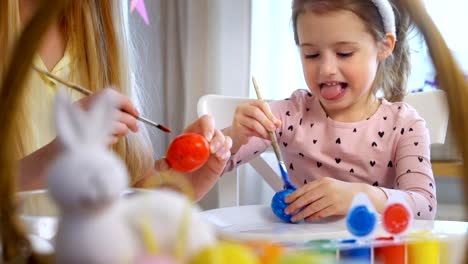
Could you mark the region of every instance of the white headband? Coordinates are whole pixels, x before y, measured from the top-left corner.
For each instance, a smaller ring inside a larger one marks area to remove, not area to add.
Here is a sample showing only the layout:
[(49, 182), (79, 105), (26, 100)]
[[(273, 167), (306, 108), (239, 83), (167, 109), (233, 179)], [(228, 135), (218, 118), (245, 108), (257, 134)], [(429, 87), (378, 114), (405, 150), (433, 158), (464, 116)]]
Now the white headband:
[(385, 33), (392, 33), (396, 36), (395, 15), (392, 7), (389, 1), (390, 0), (371, 0), (373, 3), (377, 8), (382, 18), (383, 23), (384, 27)]

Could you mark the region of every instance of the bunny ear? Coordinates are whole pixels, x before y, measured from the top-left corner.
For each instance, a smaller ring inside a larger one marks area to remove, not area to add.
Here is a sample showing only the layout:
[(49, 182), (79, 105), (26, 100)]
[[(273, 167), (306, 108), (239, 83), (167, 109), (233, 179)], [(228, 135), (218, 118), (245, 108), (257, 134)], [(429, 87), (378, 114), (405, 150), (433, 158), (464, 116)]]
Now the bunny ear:
[(55, 125), (58, 137), (65, 146), (69, 148), (72, 148), (81, 144), (85, 138), (86, 132), (85, 116), (83, 111), (78, 107), (72, 103), (63, 89), (59, 89), (58, 93), (55, 99)]
[(89, 123), (87, 127), (87, 141), (93, 143), (97, 145), (102, 145), (106, 146), (108, 143), (108, 139), (112, 132), (113, 124), (116, 120), (118, 111), (117, 110), (117, 96), (108, 89), (105, 89), (101, 95), (97, 97), (90, 110), (88, 113)]

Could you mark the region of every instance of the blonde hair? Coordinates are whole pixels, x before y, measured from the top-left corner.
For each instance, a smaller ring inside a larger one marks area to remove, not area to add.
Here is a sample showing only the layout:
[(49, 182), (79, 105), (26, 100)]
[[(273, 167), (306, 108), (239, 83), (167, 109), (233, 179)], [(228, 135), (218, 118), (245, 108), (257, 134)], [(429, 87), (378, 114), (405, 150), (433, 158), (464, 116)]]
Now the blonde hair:
[[(4, 127), (0, 132), (0, 169), (0, 192), (4, 196), (0, 201), (0, 238), (2, 249), (0, 262), (31, 263), (50, 263), (50, 258), (43, 258), (31, 253), (31, 246), (23, 228), (19, 223), (17, 212), (16, 189), (17, 157), (15, 151), (15, 143), (10, 139), (17, 133), (15, 124), (20, 112), (22, 99), (25, 90), (26, 74), (29, 70), (34, 53), (38, 46), (38, 41), (45, 31), (52, 20), (58, 13), (70, 0), (53, 0), (44, 3), (26, 26), (23, 33), (18, 36), (15, 25), (19, 25), (19, 19), (9, 18), (5, 13), (17, 10), (17, 4), (10, 1), (1, 1), (0, 12), (2, 40), (2, 51), (9, 52), (5, 57), (4, 61), (0, 62), (1, 83), (0, 90), (0, 122), (4, 123)], [(11, 27), (12, 32), (4, 32)], [(9, 35), (9, 39), (2, 38)], [(51, 8), (47, 5), (51, 3)]]
[[(427, 44), (430, 55), (438, 76), (439, 86), (446, 91), (452, 125), (457, 141), (457, 145), (461, 152), (464, 163), (463, 170), (463, 174), (465, 206), (468, 206), (468, 123), (467, 119), (468, 109), (468, 83), (464, 74), (452, 54), (435, 24), (427, 12), (420, 0), (414, 0), (410, 1), (402, 1), (401, 5), (408, 13), (423, 35)], [(467, 248), (466, 252), (468, 252), (468, 243)]]
[[(390, 1), (395, 13), (396, 36), (397, 40), (393, 54), (379, 64), (373, 86), (373, 91), (375, 94), (380, 87), (383, 90), (385, 98), (392, 102), (401, 101), (405, 95), (407, 82), (410, 71), (410, 60), (409, 45), (407, 39), (407, 34), (410, 28), (410, 21), (408, 16), (398, 8), (395, 2)], [(292, 19), (295, 43), (299, 45), (299, 41), (297, 29), (297, 20), (300, 15), (307, 12), (312, 12), (322, 14), (328, 12), (340, 10), (346, 10), (354, 13), (364, 21), (369, 32), (377, 42), (383, 40), (385, 32), (382, 18), (377, 8), (371, 1), (355, 0), (336, 0), (332, 1), (326, 0), (294, 0), (292, 4)]]
[[(468, 112), (468, 106), (467, 102), (468, 94), (468, 84), (463, 73), (451, 53), (441, 34), (425, 9), (421, 0), (413, 0), (411, 1), (402, 1), (401, 6), (406, 10), (425, 38), (435, 69), (436, 69), (439, 82), (439, 86), (447, 92), (447, 96), (453, 130), (456, 136), (457, 141), (457, 145), (461, 152), (464, 163), (463, 168), (463, 187), (465, 202), (465, 219), (466, 219), (468, 208), (468, 122), (466, 116)], [(465, 250), (465, 263), (468, 263), (468, 243)]]
[[(71, 81), (81, 80), (79, 84), (93, 91), (97, 91), (106, 87), (113, 86), (120, 92), (131, 97), (134, 102), (138, 102), (136, 84), (131, 79), (131, 67), (136, 65), (128, 58), (133, 58), (131, 45), (124, 28), (122, 16), (123, 12), (120, 1), (90, 0), (82, 0), (78, 1), (72, 1), (62, 13), (60, 18), (65, 27), (69, 50), (73, 59)], [(114, 149), (125, 162), (128, 168), (133, 183), (139, 181), (152, 166), (152, 150), (149, 138), (144, 127), (140, 125), (141, 131), (136, 134), (130, 134), (115, 145)], [(0, 57), (5, 58), (10, 54), (11, 47), (20, 30), (18, 0), (6, 0), (1, 2), (0, 16), (2, 37), (0, 41)], [(23, 98), (23, 106), (20, 110), (15, 124), (16, 130), (16, 151), (19, 157), (25, 156), (26, 146), (33, 145), (30, 126), (30, 114), (27, 107), (38, 102), (42, 93), (34, 93), (35, 96), (28, 96), (32, 89), (27, 89)], [(5, 61), (1, 61), (0, 72), (4, 71)], [(32, 88), (30, 84), (28, 88)]]
[(6, 0), (8, 1), (0, 1), (0, 52), (4, 53), (1, 54), (0, 67), (0, 74), (5, 75), (6, 66), (10, 59), (12, 48), (12, 46), (15, 42), (18, 35), (20, 24), (19, 16), (15, 16), (9, 15), (18, 13), (18, 0), (12, 1)]

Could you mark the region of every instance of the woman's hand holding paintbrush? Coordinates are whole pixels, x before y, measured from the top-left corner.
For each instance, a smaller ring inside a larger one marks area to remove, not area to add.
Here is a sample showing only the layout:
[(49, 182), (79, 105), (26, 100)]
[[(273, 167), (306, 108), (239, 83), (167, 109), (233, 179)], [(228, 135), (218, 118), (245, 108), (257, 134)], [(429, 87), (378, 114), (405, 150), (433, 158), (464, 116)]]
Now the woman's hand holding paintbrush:
[(106, 88), (83, 98), (75, 102), (80, 105), (82, 109), (88, 111), (93, 104), (96, 98), (104, 93), (112, 94), (113, 97), (116, 98), (118, 113), (115, 121), (112, 125), (112, 132), (111, 136), (109, 140), (109, 144), (114, 144), (118, 142), (119, 138), (124, 137), (130, 132), (137, 132), (139, 128), (137, 122), (137, 117), (141, 115), (128, 97), (121, 94), (114, 89), (110, 88)]
[(138, 131), (138, 127), (137, 120), (147, 123), (167, 133), (171, 132), (171, 130), (165, 126), (161, 125), (142, 117), (134, 105), (128, 97), (118, 93), (115, 89), (107, 88), (94, 93), (80, 86), (61, 79), (54, 75), (40, 69), (34, 66), (32, 66), (34, 70), (41, 74), (86, 96), (77, 102), (85, 109), (87, 110), (92, 103), (93, 100), (102, 93), (113, 93), (118, 102), (118, 107), (120, 110), (118, 120), (114, 125), (112, 136), (110, 140), (110, 144), (115, 144), (118, 140), (119, 137), (126, 136), (130, 131), (134, 132)]

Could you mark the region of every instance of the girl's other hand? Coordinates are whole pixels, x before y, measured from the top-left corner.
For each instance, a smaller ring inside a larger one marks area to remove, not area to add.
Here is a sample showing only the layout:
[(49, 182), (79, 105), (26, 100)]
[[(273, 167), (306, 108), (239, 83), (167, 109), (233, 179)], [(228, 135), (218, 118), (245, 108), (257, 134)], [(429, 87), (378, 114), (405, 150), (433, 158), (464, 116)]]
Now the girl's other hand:
[(310, 221), (319, 220), (331, 216), (342, 216), (347, 213), (353, 199), (356, 194), (362, 191), (362, 183), (352, 183), (341, 181), (331, 178), (326, 177), (314, 181), (303, 186), (285, 198), (285, 202), (291, 204), (284, 210), (288, 215), (302, 208), (304, 208), (292, 218), (292, 221), (297, 222), (303, 220)]
[(254, 136), (270, 140), (269, 131), (274, 131), (281, 125), (281, 121), (274, 116), (271, 111), (268, 103), (260, 100), (253, 100), (239, 105), (236, 109), (231, 130), (231, 135), (234, 142), (233, 151), (236, 152), (240, 146), (246, 144), (250, 138)]
[(103, 93), (110, 93), (117, 98), (118, 103), (117, 107), (119, 111), (116, 121), (113, 123), (113, 127), (111, 136), (109, 139), (109, 144), (112, 145), (118, 142), (119, 138), (124, 137), (131, 131), (136, 133), (138, 130), (137, 118), (140, 114), (136, 108), (128, 97), (111, 88), (107, 88), (88, 96), (81, 99), (77, 102), (83, 109), (87, 111), (90, 107), (96, 98)]

